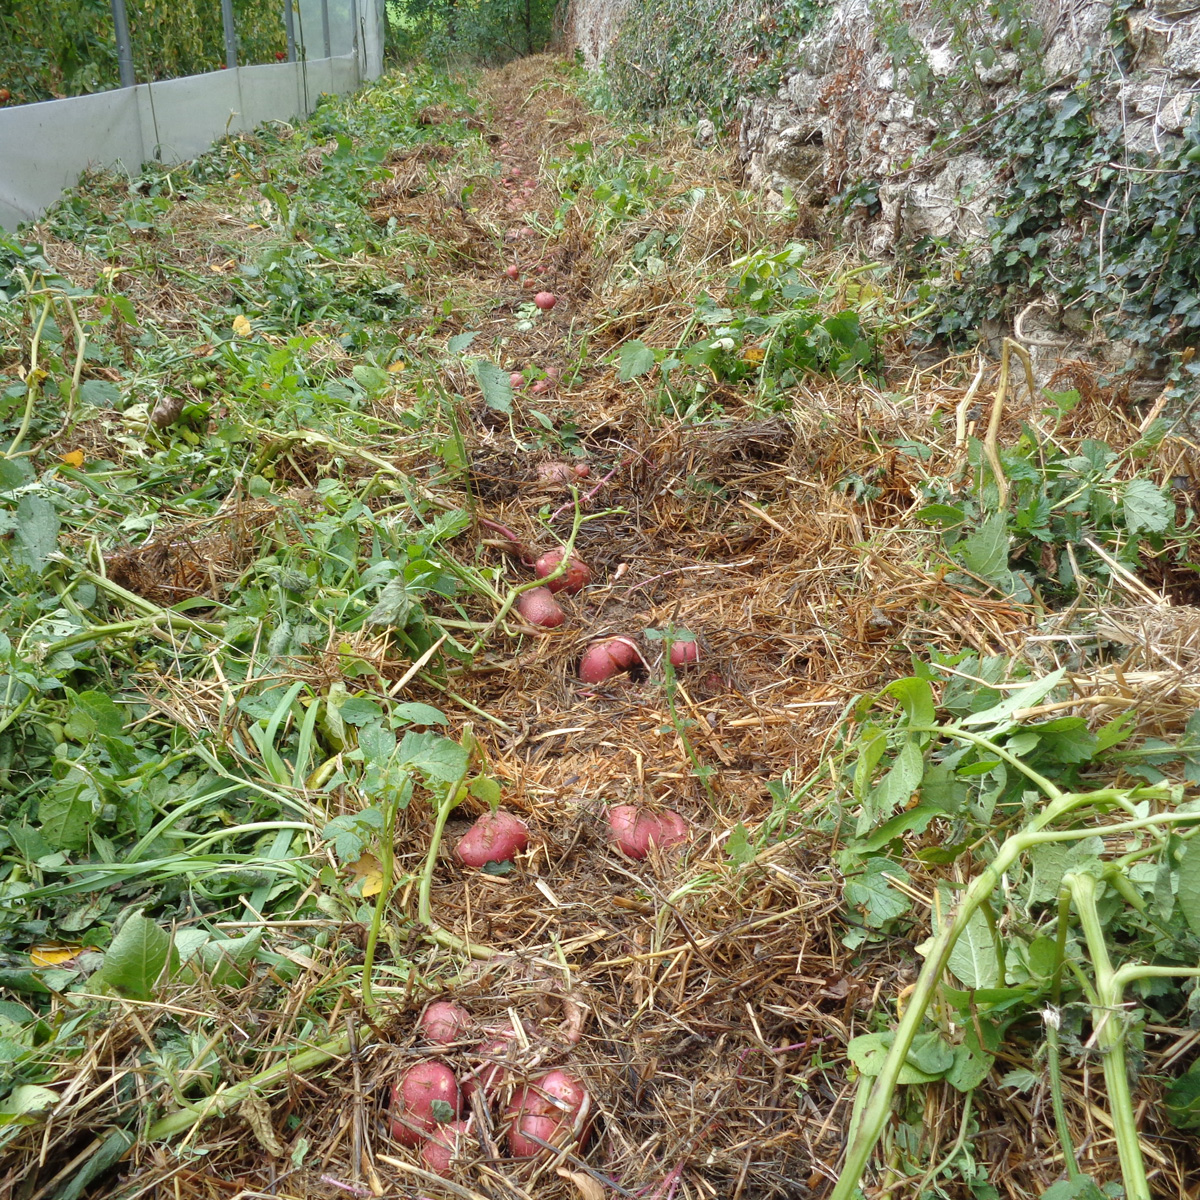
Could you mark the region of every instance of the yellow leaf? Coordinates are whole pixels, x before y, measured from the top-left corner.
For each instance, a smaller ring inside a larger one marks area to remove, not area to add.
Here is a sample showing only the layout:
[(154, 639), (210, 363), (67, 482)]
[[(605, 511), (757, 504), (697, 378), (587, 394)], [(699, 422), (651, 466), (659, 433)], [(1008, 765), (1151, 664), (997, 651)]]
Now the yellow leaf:
[(247, 337), (251, 335), (252, 331), (252, 327), (250, 322), (243, 314), (239, 314), (233, 318), (232, 329), (238, 336)]
[(389, 365), (386, 369), (388, 373), (396, 373), (403, 372), (406, 368), (407, 364), (402, 360), (399, 360)]
[(742, 356), (742, 360), (749, 363), (759, 363), (763, 361), (765, 357), (765, 351), (762, 346), (752, 345), (745, 348)]
[(72, 959), (82, 950), (83, 946), (57, 943), (47, 943), (34, 946), (30, 952), (30, 960), (32, 965), (36, 967), (51, 967)]
[(366, 898), (379, 894), (382, 890), (383, 883), (381, 863), (374, 856), (365, 852), (356, 862), (349, 865), (355, 882), (362, 881), (361, 895)]
[(85, 456), (83, 451), (78, 449), (60, 455), (60, 460), (65, 463), (78, 469), (84, 466)]

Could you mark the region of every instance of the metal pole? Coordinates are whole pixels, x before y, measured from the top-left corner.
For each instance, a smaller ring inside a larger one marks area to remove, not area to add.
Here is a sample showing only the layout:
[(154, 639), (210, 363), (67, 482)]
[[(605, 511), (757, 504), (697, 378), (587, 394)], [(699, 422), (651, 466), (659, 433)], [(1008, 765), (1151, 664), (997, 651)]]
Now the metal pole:
[(116, 39), (120, 81), (122, 87), (131, 87), (136, 84), (127, 12), (124, 0), (111, 0), (111, 5)]
[(224, 34), (226, 57), (226, 67), (232, 70), (237, 68), (237, 52), (236, 31), (232, 0), (221, 0), (222, 19)]
[(297, 58), (292, 4), (292, 0), (284, 0), (284, 15), (287, 45), (287, 61), (295, 63)]
[(324, 47), (324, 55), (326, 59), (332, 57), (329, 12), (328, 4), (329, 0), (321, 0), (321, 5), (322, 27)]

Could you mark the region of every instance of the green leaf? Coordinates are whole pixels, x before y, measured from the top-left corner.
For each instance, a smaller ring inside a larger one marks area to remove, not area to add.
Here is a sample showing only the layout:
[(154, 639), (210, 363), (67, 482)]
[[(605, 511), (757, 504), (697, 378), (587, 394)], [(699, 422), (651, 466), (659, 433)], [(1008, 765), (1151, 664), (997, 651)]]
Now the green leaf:
[(0, 1104), (0, 1126), (15, 1124), (33, 1124), (38, 1120), (37, 1115), (56, 1104), (60, 1098), (59, 1094), (48, 1088), (30, 1084), (22, 1084), (15, 1087), (12, 1091)]
[(937, 1033), (933, 1031), (919, 1034), (914, 1038), (906, 1059), (907, 1063), (922, 1073), (932, 1077), (941, 1076), (953, 1066), (955, 1058), (955, 1050)]
[(465, 352), (472, 344), (478, 336), (478, 331), (470, 331), (452, 336), (447, 343), (447, 351), (453, 355), (459, 355)]
[(9, 492), (30, 483), (35, 477), (35, 473), (27, 458), (8, 459), (0, 458), (0, 492)]
[(1065, 674), (1065, 668), (1061, 668), (1010, 694), (999, 703), (983, 711), (969, 714), (960, 721), (963, 726), (996, 726), (994, 733), (1011, 726), (1013, 713), (1023, 709), (1034, 707), (1052, 691), (1062, 680)]
[(406, 732), (397, 749), (397, 757), (399, 761), (433, 779), (451, 782), (464, 776), (468, 763), (467, 752), (458, 743), (431, 731), (420, 733)]
[(883, 694), (893, 696), (900, 701), (905, 711), (909, 725), (929, 726), (934, 724), (936, 715), (931, 686), (926, 680), (916, 677), (908, 677), (894, 681), (885, 688)]
[(748, 835), (745, 825), (739, 821), (731, 831), (726, 843), (726, 851), (729, 862), (738, 866), (743, 866), (753, 862), (757, 852)]
[[(880, 1074), (894, 1038), (893, 1032), (879, 1032), (856, 1036), (846, 1046), (847, 1057), (865, 1077), (874, 1077)], [(901, 1066), (898, 1083), (904, 1085), (934, 1082), (939, 1076), (926, 1074), (913, 1065), (910, 1058)]]
[(513, 393), (509, 374), (505, 372), (496, 364), (486, 359), (475, 359), (472, 364), (472, 370), (481, 389), (486, 404), (491, 408), (506, 414), (511, 413)]
[(473, 797), (485, 803), (494, 811), (498, 807), (501, 797), (501, 786), (495, 779), (485, 776), (479, 776), (469, 782), (468, 790)]
[(1122, 509), (1126, 525), (1131, 533), (1147, 532), (1162, 533), (1169, 529), (1174, 519), (1175, 509), (1173, 502), (1163, 491), (1148, 480), (1139, 478), (1127, 482), (1122, 495)]
[(1177, 1128), (1186, 1129), (1200, 1128), (1200, 1074), (1194, 1066), (1191, 1070), (1174, 1080), (1169, 1086), (1165, 1094), (1165, 1105), (1169, 1119)]
[(36, 573), (41, 574), (51, 554), (56, 551), (59, 521), (53, 506), (40, 496), (25, 495), (17, 506), (16, 546), (14, 557), (28, 566)]
[(1200, 845), (1195, 838), (1191, 838), (1185, 845), (1176, 873), (1176, 901), (1190, 929), (1195, 933), (1200, 933)]
[(989, 581), (996, 581), (1007, 578), (1009, 538), (1005, 513), (996, 513), (984, 520), (977, 529), (954, 546), (954, 553), (968, 570)]
[(1031, 1091), (1042, 1082), (1042, 1076), (1025, 1068), (1017, 1068), (1003, 1075), (999, 1081), (999, 1086), (1010, 1088), (1019, 1092), (1027, 1092)]
[(870, 795), (859, 823), (859, 833), (864, 833), (878, 821), (889, 817), (898, 808), (906, 805), (921, 782), (924, 771), (924, 761), (921, 749), (916, 740), (909, 740), (900, 750), (893, 764)]
[(105, 954), (103, 966), (93, 979), (132, 999), (149, 1000), (168, 960), (172, 940), (166, 932), (139, 911), (132, 914), (125, 922)]
[(392, 706), (391, 713), (391, 722), (393, 727), (403, 723), (422, 725), (448, 725), (448, 718), (438, 709), (430, 705), (419, 702), (404, 702)]
[(371, 762), (385, 762), (389, 760), (397, 747), (396, 735), (378, 723), (361, 728), (358, 735), (358, 744), (366, 761)]
[(619, 380), (626, 381), (642, 375), (652, 370), (656, 362), (654, 350), (637, 339), (625, 343), (621, 346), (619, 358)]
[(435, 1099), (430, 1102), (430, 1113), (438, 1124), (444, 1124), (454, 1120), (456, 1116), (456, 1110), (446, 1100)]
[(934, 818), (946, 815), (943, 809), (923, 805), (918, 805), (899, 814), (886, 822), (867, 837), (854, 842), (853, 849), (865, 853), (877, 851), (894, 839), (908, 832), (923, 833)]
[(1001, 983), (995, 945), (991, 929), (984, 913), (977, 909), (973, 914), (952, 949), (948, 961), (949, 969), (964, 986), (971, 989), (994, 987)]
[(945, 1080), (957, 1090), (963, 1093), (969, 1092), (980, 1086), (989, 1073), (994, 1062), (994, 1056), (978, 1048), (964, 1042), (954, 1048), (954, 1060), (951, 1068), (945, 1072)]
[(73, 772), (65, 780), (56, 782), (40, 800), (38, 806), (38, 817), (42, 835), (56, 850), (78, 850), (87, 844), (89, 832), (95, 818), (98, 794), (90, 780), (80, 778), (77, 772)]
[(97, 734), (107, 737), (118, 737), (123, 733), (126, 717), (125, 712), (115, 704), (106, 693), (94, 690), (77, 693), (68, 688), (67, 693), (70, 704), (69, 716), (64, 726), (66, 734), (77, 741), (86, 742)]
[(389, 375), (383, 370), (377, 367), (365, 364), (356, 364), (352, 369), (352, 376), (368, 395), (374, 396), (383, 391), (390, 381)]
[(109, 381), (97, 379), (89, 379), (82, 383), (80, 389), (80, 397), (85, 403), (104, 408), (113, 408), (119, 405), (121, 394), (116, 385)]
[(907, 882), (909, 877), (902, 867), (888, 859), (876, 857), (864, 862), (862, 872), (846, 879), (843, 892), (845, 903), (857, 911), (867, 925), (878, 929), (908, 911), (912, 903), (905, 896), (892, 887), (885, 875)]
[(964, 509), (960, 507), (939, 503), (932, 503), (922, 507), (913, 514), (913, 518), (932, 524), (936, 524), (946, 529), (954, 528), (964, 523), (966, 516)]
[(381, 721), (383, 717), (383, 710), (377, 703), (362, 697), (349, 697), (340, 704), (338, 711), (341, 720), (351, 725), (359, 727)]

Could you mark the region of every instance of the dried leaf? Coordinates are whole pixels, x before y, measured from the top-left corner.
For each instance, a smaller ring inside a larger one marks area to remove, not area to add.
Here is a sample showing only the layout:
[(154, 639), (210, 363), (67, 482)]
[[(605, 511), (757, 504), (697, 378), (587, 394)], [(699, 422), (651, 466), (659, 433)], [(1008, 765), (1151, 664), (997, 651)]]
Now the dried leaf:
[(390, 364), (386, 369), (388, 373), (399, 373), (404, 371), (408, 368), (406, 362), (402, 360), (398, 360)]
[(765, 357), (765, 348), (757, 345), (752, 345), (745, 348), (742, 355), (742, 361), (749, 363), (761, 363)]
[(232, 326), (234, 333), (241, 337), (249, 337), (252, 333), (252, 325), (245, 315), (240, 313), (233, 318)]
[(60, 460), (65, 463), (78, 469), (83, 467), (85, 460), (85, 456), (83, 451), (78, 449), (60, 455)]
[(36, 967), (52, 967), (72, 959), (84, 948), (78, 944), (46, 943), (33, 946), (30, 952), (30, 960), (32, 965)]
[(349, 866), (355, 882), (362, 881), (361, 895), (366, 898), (379, 894), (382, 889), (383, 882), (381, 865), (375, 856), (369, 853), (365, 853)]
[(570, 1180), (578, 1189), (581, 1200), (605, 1200), (605, 1194), (603, 1186), (594, 1178), (581, 1172), (573, 1172), (561, 1167), (557, 1169), (557, 1174), (562, 1178)]

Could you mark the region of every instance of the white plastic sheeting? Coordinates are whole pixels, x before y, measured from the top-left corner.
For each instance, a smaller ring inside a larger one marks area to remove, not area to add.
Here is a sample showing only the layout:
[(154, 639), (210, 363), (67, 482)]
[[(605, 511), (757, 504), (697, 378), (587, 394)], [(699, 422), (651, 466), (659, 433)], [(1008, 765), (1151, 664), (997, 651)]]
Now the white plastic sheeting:
[[(383, 72), (383, 0), (328, 0), (332, 57), (314, 57), (296, 62), (242, 67), (78, 97), (0, 109), (0, 227), (10, 229), (41, 214), (90, 167), (118, 167), (134, 173), (147, 161), (178, 162), (198, 155), (227, 133), (247, 131), (268, 120), (286, 120), (310, 114), (322, 93), (345, 93)], [(299, 0), (297, 39), (311, 56), (325, 53), (320, 0)]]

